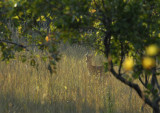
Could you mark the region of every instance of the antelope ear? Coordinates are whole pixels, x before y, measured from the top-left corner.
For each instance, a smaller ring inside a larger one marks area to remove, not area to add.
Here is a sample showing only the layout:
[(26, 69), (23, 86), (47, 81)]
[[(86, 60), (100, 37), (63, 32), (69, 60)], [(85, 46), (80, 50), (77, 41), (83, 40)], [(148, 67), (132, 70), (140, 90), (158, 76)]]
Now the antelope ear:
[(84, 55), (87, 57), (88, 56), (88, 52)]

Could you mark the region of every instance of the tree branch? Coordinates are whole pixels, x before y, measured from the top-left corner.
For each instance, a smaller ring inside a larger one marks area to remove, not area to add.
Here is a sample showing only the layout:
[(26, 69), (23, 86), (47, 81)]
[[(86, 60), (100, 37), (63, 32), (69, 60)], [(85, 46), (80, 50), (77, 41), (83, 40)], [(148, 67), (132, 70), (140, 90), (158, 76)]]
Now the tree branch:
[(10, 44), (18, 46), (22, 48), (25, 48), (28, 52), (29, 50), (27, 48), (27, 46), (13, 42), (5, 40), (1, 40), (0, 38), (0, 42), (4, 42)]
[(134, 89), (136, 91), (140, 97), (141, 98), (146, 102), (144, 103), (146, 103), (153, 108), (154, 107), (151, 101), (151, 100), (144, 96), (139, 86), (136, 84), (129, 81), (128, 81), (118, 74), (116, 72), (113, 67), (113, 64), (111, 60), (110, 63), (111, 67), (110, 70), (114, 77), (115, 77), (123, 83)]
[(94, 1), (96, 7), (102, 15), (103, 18), (100, 20), (104, 23), (103, 24), (109, 28), (110, 26), (109, 27), (110, 23), (109, 25), (110, 21), (110, 18), (113, 18), (111, 17), (109, 17), (107, 18), (104, 11), (102, 11), (100, 7), (96, 2), (95, 0)]
[(39, 45), (41, 44), (36, 45), (32, 45), (28, 46), (20, 44), (6, 40), (1, 40), (0, 38), (0, 42), (4, 42), (10, 44), (18, 46), (22, 48), (24, 48), (28, 51), (29, 51), (28, 47), (32, 47), (41, 46), (44, 44)]
[(140, 75), (139, 74), (139, 79), (143, 86), (146, 88), (146, 85), (143, 81)]
[(160, 101), (160, 97), (158, 97), (155, 101), (155, 102), (157, 105)]
[(123, 61), (124, 55), (123, 46), (122, 42), (120, 42), (121, 44), (121, 59), (118, 72), (119, 72), (119, 75), (121, 75), (121, 70)]
[(148, 83), (148, 77), (146, 73), (145, 73), (144, 77), (145, 75), (145, 85), (149, 84)]
[[(156, 72), (156, 68), (155, 66), (152, 70), (152, 76), (151, 83), (153, 87), (153, 89), (156, 89), (156, 85), (157, 87), (160, 92), (160, 87), (157, 79)], [(153, 94), (154, 94), (154, 93), (153, 92)]]

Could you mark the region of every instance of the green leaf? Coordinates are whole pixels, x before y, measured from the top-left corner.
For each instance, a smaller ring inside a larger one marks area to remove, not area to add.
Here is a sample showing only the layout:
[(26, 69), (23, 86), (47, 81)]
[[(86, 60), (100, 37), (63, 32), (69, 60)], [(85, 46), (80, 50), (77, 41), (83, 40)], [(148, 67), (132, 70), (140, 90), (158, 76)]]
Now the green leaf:
[(104, 66), (105, 72), (108, 72), (108, 63), (106, 63), (108, 62), (104, 63)]
[(151, 90), (153, 87), (151, 84), (147, 84), (147, 89)]
[(31, 66), (35, 66), (36, 62), (35, 59), (31, 59), (30, 64)]
[(27, 58), (25, 55), (22, 55), (21, 58), (21, 60), (23, 63), (26, 62)]

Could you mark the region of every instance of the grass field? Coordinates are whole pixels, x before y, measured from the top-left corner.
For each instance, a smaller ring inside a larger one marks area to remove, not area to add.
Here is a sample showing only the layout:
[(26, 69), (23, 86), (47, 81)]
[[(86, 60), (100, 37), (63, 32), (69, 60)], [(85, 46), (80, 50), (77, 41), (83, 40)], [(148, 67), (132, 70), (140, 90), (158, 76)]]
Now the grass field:
[[(85, 55), (88, 51), (86, 48), (79, 46), (69, 47), (63, 46), (61, 48), (62, 57), (57, 66), (57, 73), (52, 75), (51, 76), (47, 68), (47, 63), (39, 60), (39, 66), (38, 70), (32, 67), (26, 63), (22, 63), (18, 61), (11, 62), (10, 64), (6, 64), (3, 62), (0, 63), (0, 113), (151, 113), (151, 108), (144, 104), (135, 92), (115, 79), (113, 76), (108, 73), (102, 78), (95, 76), (90, 76), (87, 67), (86, 68)], [(94, 65), (101, 65), (103, 58), (100, 56), (95, 56), (93, 62)]]

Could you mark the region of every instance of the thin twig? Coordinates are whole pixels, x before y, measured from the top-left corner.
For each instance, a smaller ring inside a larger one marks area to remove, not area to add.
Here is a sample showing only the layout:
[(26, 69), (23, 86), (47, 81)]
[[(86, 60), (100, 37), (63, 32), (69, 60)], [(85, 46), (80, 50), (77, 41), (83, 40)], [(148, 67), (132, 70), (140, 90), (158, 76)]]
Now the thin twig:
[(1, 40), (0, 38), (0, 42), (4, 42), (10, 44), (18, 46), (22, 48), (24, 48), (28, 51), (29, 51), (28, 47), (32, 47), (41, 46), (44, 44), (31, 45), (28, 46), (20, 44), (6, 40)]
[(145, 88), (146, 86), (146, 85), (143, 81), (140, 75), (139, 74), (139, 79), (141, 83), (142, 83)]
[(13, 42), (6, 40), (0, 40), (0, 42), (4, 42), (10, 44), (11, 44), (24, 48), (28, 51), (27, 46)]

